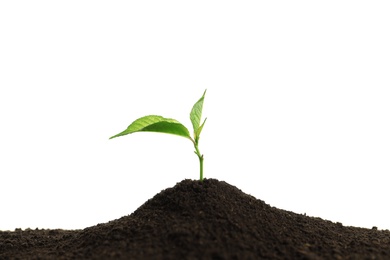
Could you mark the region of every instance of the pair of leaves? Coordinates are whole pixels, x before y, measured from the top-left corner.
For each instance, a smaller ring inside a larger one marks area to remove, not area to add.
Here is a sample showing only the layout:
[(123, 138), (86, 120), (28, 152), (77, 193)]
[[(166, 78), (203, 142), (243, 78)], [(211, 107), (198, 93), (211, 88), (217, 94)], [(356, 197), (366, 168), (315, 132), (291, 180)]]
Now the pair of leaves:
[(205, 123), (206, 119), (200, 124), (201, 120), (204, 98), (206, 93), (206, 89), (202, 96), (194, 105), (191, 111), (190, 115), (190, 119), (192, 123), (194, 132), (194, 139), (192, 139), (188, 129), (182, 124), (175, 119), (165, 118), (161, 116), (155, 115), (150, 115), (142, 117), (136, 120), (129, 125), (127, 129), (109, 138), (110, 139), (121, 136), (137, 132), (156, 132), (172, 134), (180, 136), (187, 138), (191, 140), (196, 144), (198, 143), (199, 137)]

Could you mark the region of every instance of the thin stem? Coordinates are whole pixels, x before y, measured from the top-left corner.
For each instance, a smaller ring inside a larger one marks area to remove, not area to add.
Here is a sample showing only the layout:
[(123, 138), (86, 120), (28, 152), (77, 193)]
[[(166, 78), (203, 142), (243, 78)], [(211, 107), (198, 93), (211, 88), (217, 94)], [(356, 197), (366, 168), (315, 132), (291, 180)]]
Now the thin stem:
[(200, 154), (200, 151), (199, 151), (197, 142), (194, 142), (194, 146), (196, 151), (195, 152), (196, 155), (198, 156), (200, 165), (200, 181), (203, 181), (203, 155)]
[(200, 166), (200, 181), (203, 181), (203, 156), (202, 154), (200, 158), (199, 156)]

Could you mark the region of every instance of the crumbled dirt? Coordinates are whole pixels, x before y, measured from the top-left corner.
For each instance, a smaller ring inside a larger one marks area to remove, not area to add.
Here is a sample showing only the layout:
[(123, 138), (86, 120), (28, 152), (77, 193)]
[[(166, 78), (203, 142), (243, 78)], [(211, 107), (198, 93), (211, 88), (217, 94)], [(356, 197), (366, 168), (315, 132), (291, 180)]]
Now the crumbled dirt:
[(368, 229), (344, 226), (340, 223), (336, 223), (287, 211), (272, 207), (261, 201), (224, 182), (213, 179), (206, 179), (202, 182), (190, 180), (184, 180), (173, 187), (164, 190), (145, 203), (129, 216), (80, 230), (20, 230), (0, 232), (0, 259), (241, 259), (390, 259), (390, 232), (386, 230)]

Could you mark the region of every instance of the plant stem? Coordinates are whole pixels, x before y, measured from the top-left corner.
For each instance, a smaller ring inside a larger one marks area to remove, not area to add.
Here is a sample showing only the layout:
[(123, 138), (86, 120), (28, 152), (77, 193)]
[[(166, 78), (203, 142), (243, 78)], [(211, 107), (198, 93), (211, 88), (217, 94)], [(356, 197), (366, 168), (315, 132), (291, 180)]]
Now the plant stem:
[(200, 165), (200, 181), (203, 181), (203, 155), (200, 154), (200, 151), (199, 151), (197, 142), (194, 142), (194, 146), (196, 151), (195, 152), (196, 155), (198, 156)]
[(203, 156), (202, 154), (199, 158), (200, 164), (200, 181), (203, 181)]

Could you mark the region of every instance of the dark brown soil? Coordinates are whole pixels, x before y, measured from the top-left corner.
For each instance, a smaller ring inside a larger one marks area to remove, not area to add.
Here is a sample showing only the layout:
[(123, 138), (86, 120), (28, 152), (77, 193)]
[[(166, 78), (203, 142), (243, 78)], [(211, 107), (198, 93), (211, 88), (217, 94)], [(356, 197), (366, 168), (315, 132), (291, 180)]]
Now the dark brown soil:
[(272, 207), (259, 200), (224, 182), (213, 179), (206, 179), (202, 182), (189, 180), (184, 180), (172, 188), (164, 190), (145, 203), (132, 214), (113, 221), (79, 230), (20, 230), (0, 232), (0, 259), (241, 259), (390, 259), (390, 232), (381, 230), (347, 227), (341, 224), (302, 215)]

